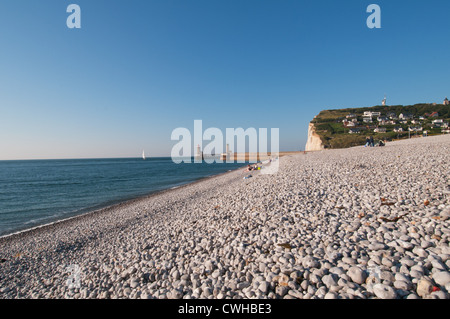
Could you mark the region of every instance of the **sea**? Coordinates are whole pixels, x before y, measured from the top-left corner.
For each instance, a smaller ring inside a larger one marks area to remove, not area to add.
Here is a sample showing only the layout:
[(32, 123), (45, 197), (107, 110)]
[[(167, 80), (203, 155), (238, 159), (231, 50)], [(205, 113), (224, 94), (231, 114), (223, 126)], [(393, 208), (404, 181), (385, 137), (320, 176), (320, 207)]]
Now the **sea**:
[(174, 188), (207, 177), (223, 173), (246, 166), (245, 163), (174, 163), (170, 157), (162, 158), (146, 158), (90, 159), (33, 160), (0, 161), (0, 237), (78, 215), (115, 204), (164, 190)]

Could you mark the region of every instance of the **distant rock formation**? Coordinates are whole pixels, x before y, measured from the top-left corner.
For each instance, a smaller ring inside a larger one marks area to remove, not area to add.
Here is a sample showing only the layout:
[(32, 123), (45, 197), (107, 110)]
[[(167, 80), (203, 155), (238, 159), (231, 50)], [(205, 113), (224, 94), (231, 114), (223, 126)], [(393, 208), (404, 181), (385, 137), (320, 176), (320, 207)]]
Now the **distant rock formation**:
[(315, 127), (313, 123), (309, 123), (307, 143), (306, 142), (305, 151), (319, 151), (324, 149), (321, 138), (320, 137), (316, 132), (315, 134)]

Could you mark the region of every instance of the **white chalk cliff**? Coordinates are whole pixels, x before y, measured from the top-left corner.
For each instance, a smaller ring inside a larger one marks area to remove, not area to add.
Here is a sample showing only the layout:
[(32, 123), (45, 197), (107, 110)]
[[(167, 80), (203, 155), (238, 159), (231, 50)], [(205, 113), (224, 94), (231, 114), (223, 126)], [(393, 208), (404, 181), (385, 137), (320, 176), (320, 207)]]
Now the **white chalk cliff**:
[(315, 132), (315, 127), (313, 123), (309, 123), (307, 143), (306, 142), (305, 151), (319, 151), (324, 149), (320, 136), (316, 133)]

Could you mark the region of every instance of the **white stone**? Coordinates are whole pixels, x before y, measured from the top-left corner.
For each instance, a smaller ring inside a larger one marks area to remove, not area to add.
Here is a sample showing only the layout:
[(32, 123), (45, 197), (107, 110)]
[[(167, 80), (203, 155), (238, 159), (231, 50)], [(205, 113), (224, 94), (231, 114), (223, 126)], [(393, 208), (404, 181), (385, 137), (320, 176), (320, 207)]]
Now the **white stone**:
[(348, 270), (347, 274), (351, 279), (354, 282), (358, 284), (362, 284), (366, 281), (367, 275), (367, 273), (360, 268), (358, 267), (352, 267)]
[(432, 276), (433, 279), (437, 284), (441, 286), (446, 286), (449, 282), (450, 284), (450, 273), (445, 271), (441, 271), (441, 272), (434, 273)]
[(383, 299), (396, 299), (397, 295), (394, 289), (391, 287), (387, 285), (383, 284), (375, 284), (373, 287), (373, 291), (378, 298)]

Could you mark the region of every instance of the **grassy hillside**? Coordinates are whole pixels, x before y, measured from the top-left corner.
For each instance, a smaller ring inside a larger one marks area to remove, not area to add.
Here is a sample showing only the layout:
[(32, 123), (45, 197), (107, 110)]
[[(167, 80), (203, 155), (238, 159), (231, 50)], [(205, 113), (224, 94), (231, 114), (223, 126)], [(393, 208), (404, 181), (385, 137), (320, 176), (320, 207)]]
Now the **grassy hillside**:
[[(417, 104), (405, 106), (400, 105), (390, 106), (378, 106), (363, 108), (356, 108), (325, 110), (320, 112), (312, 122), (316, 128), (316, 132), (320, 137), (325, 148), (343, 148), (360, 145), (364, 145), (366, 136), (373, 136), (376, 141), (383, 139), (389, 140), (388, 141), (422, 135), (425, 130), (429, 136), (439, 134), (443, 134), (443, 130), (447, 130), (446, 123), (450, 122), (450, 106), (439, 104)], [(381, 117), (386, 117), (385, 121), (379, 121), (379, 115), (372, 116), (372, 122), (364, 122), (364, 112), (379, 112)], [(405, 120), (399, 117), (401, 114), (411, 116)], [(443, 124), (433, 123), (436, 120), (443, 120)], [(387, 131), (380, 133), (373, 132), (377, 128), (382, 131)], [(393, 130), (400, 128), (404, 131), (398, 132)], [(351, 134), (351, 130), (359, 132)], [(408, 131), (414, 128), (418, 130)], [(346, 123), (342, 122), (345, 120), (349, 121)]]

